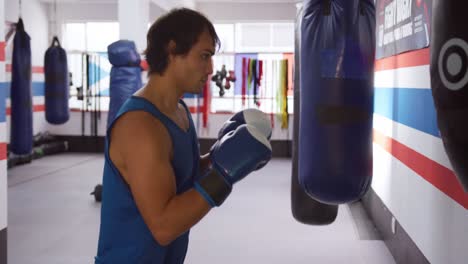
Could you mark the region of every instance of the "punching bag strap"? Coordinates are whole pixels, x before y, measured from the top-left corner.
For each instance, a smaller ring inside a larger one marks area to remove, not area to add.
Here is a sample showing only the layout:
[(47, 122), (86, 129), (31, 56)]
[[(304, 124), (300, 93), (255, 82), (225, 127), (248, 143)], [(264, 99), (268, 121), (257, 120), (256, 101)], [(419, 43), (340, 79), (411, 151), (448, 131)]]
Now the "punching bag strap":
[(52, 47), (56, 46), (61, 47), (61, 46), (60, 42), (57, 36), (54, 36), (53, 39), (51, 46)]
[(18, 22), (16, 24), (16, 31), (19, 32), (25, 31), (24, 28), (24, 26), (22, 18), (19, 18)]
[(365, 15), (365, 10), (363, 0), (360, 0), (358, 6), (359, 13), (362, 17), (363, 16)]
[(323, 0), (322, 3), (322, 7), (323, 15), (325, 16), (329, 16), (331, 12), (331, 0)]

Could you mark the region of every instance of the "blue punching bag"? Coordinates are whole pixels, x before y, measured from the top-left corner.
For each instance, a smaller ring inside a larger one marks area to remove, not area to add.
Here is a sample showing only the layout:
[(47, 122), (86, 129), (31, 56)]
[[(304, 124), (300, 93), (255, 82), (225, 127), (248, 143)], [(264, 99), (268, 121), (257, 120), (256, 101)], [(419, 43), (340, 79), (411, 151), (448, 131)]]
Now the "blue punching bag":
[(299, 183), (309, 195), (319, 201), (330, 204), (340, 204), (354, 201), (362, 197), (369, 188), (372, 177), (372, 125), (373, 103), (373, 78), (375, 47), (375, 8), (373, 0), (304, 0), (304, 11), (301, 29), (301, 56), (300, 79), (301, 95), (300, 102), (299, 161)]
[(46, 120), (51, 124), (65, 124), (69, 119), (69, 106), (68, 102), (69, 98), (69, 82), (67, 58), (66, 51), (61, 46), (57, 37), (54, 37), (51, 45), (47, 50), (45, 54), (44, 61), (45, 85), (45, 112)]
[(109, 126), (120, 108), (129, 97), (142, 86), (140, 61), (140, 56), (136, 49), (134, 42), (127, 40), (120, 40), (113, 43), (108, 46), (108, 57), (112, 67), (110, 77), (110, 100), (107, 124)]
[(32, 111), (31, 69), (31, 56), (30, 37), (25, 31), (22, 19), (20, 18), (16, 26), (16, 31), (13, 42), (12, 71), (11, 94), (11, 122), (10, 149), (13, 154), (23, 155), (30, 154), (32, 150), (33, 144)]
[(431, 87), (437, 114), (437, 122), (442, 140), (448, 157), (455, 173), (461, 185), (466, 193), (468, 193), (468, 122), (467, 118), (468, 114), (468, 32), (464, 23), (468, 6), (467, 1), (443, 0), (434, 0), (433, 8), (431, 42), (431, 46), (430, 50), (431, 54)]

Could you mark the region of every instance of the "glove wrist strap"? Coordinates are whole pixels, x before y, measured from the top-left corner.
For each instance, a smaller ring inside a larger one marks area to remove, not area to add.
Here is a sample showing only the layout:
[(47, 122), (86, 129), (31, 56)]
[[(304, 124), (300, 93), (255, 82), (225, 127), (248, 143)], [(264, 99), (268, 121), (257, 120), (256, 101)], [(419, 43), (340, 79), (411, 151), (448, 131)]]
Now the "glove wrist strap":
[(220, 206), (230, 194), (232, 190), (232, 185), (227, 182), (226, 181), (223, 176), (219, 174), (215, 169), (210, 169), (197, 183), (209, 197), (211, 199), (210, 203), (214, 203), (215, 206)]

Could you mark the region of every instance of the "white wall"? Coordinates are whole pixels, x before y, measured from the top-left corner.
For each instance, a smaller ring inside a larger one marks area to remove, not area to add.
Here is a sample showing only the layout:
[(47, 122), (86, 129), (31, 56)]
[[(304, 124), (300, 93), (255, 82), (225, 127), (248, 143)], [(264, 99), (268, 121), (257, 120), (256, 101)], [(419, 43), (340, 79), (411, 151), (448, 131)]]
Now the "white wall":
[[(61, 27), (64, 23), (77, 22), (119, 22), (118, 11), (118, 1), (113, 2), (96, 3), (62, 2), (58, 2), (55, 9), (53, 3), (47, 3), (47, 12), (49, 19), (49, 39), (56, 35), (62, 40), (62, 34), (63, 28)], [(148, 6), (149, 12), (148, 23), (151, 24), (160, 16), (165, 12), (162, 8), (149, 1)], [(144, 32), (144, 39), (146, 39), (146, 28), (141, 32)]]
[[(118, 17), (117, 0), (116, 3), (105, 2), (103, 3), (90, 3), (88, 0), (86, 3), (72, 2), (67, 2), (57, 1), (57, 16), (59, 20), (63, 20), (71, 22), (86, 21), (118, 21)], [(49, 13), (53, 13), (53, 4), (49, 4)]]
[(246, 2), (238, 3), (231, 3), (203, 2), (197, 4), (197, 9), (204, 14), (211, 20), (214, 22), (236, 22), (259, 21), (294, 21), (296, 16), (296, 8), (294, 3), (250, 3)]
[[(411, 52), (385, 59), (387, 64), (395, 64), (399, 61), (411, 62), (411, 67), (378, 69), (375, 76), (376, 100), (374, 119), (374, 176), (372, 186), (374, 190), (429, 261), (434, 264), (465, 263), (468, 259), (468, 193), (464, 193), (460, 183), (456, 180), (446, 154), (436, 126), (436, 120), (430, 87), (429, 58), (429, 49)], [(409, 99), (410, 104), (398, 103)], [(389, 92), (395, 96), (381, 96)], [(416, 61), (425, 61), (422, 64)]]
[[(0, 149), (0, 156), (3, 158), (0, 158), (0, 231), (7, 228), (8, 211), (7, 208), (7, 173), (6, 148), (6, 127), (4, 110), (6, 109), (0, 109), (0, 146), (2, 146)], [(0, 54), (5, 52), (3, 48), (4, 41), (4, 23), (0, 23)], [(5, 63), (3, 59), (0, 59), (0, 83), (5, 83), (5, 71), (4, 69)], [(0, 0), (0, 22), (5, 20), (4, 16), (5, 12), (4, 5), (4, 0)], [(0, 105), (4, 108), (5, 102), (4, 91), (0, 91)], [(6, 249), (2, 248), (0, 251), (2, 252), (6, 252)]]
[(149, 22), (152, 23), (159, 17), (166, 12), (165, 10), (159, 7), (159, 6), (152, 3), (150, 3), (150, 7)]
[[(37, 0), (22, 0), (22, 9), (21, 14), (25, 27), (25, 29), (31, 38), (32, 66), (43, 66), (44, 53), (51, 41), (48, 38), (48, 24), (47, 9), (46, 5)], [(18, 9), (18, 0), (5, 0), (5, 17), (5, 21), (17, 22), (19, 14)], [(9, 60), (11, 54), (7, 54), (7, 62), (12, 60)]]
[[(118, 10), (117, 1), (114, 3), (109, 2), (99, 3), (95, 3), (61, 2), (59, 1), (57, 4), (57, 16), (58, 20), (63, 21), (73, 22), (88, 21), (118, 21)], [(153, 3), (149, 2), (149, 15), (150, 21), (153, 21), (166, 11)], [(52, 19), (54, 15), (54, 8), (53, 4), (48, 4), (48, 13), (50, 18)]]

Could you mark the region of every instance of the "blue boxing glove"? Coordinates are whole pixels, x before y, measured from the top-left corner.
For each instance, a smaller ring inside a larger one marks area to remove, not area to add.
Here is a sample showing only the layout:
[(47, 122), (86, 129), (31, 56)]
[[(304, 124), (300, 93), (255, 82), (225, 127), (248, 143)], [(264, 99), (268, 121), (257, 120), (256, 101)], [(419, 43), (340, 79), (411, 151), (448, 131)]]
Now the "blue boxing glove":
[(232, 185), (241, 180), (253, 171), (269, 162), (272, 155), (272, 151), (271, 146), (267, 138), (257, 129), (253, 126), (243, 124), (236, 129), (226, 134), (212, 146), (210, 153), (210, 163), (209, 170), (195, 182), (195, 189), (209, 202), (211, 206), (218, 206), (222, 204), (232, 190)]
[(228, 121), (226, 121), (218, 133), (218, 139), (220, 139), (226, 134), (234, 130), (241, 125), (246, 124), (256, 127), (259, 131), (263, 133), (266, 138), (270, 139), (271, 137), (272, 129), (271, 122), (268, 116), (263, 112), (257, 109), (253, 108), (249, 108), (242, 111), (238, 112), (231, 117)]

